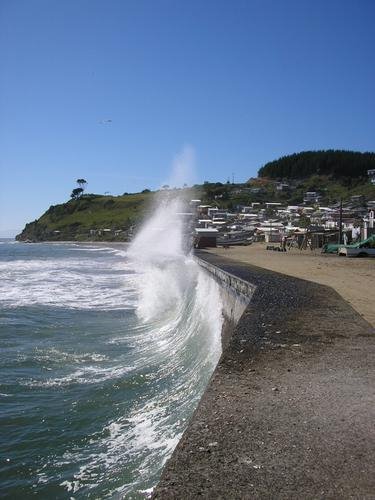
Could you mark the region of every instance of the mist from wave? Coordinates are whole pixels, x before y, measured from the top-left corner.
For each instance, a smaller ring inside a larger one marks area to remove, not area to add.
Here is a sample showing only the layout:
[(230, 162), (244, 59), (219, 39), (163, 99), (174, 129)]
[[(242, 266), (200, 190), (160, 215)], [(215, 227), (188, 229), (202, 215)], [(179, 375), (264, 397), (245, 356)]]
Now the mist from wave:
[(8, 460), (0, 467), (1, 493), (22, 497), (35, 493), (44, 498), (144, 498), (157, 481), (164, 463), (171, 454), (200, 398), (221, 353), (221, 303), (218, 285), (205, 274), (186, 250), (184, 222), (178, 214), (184, 209), (179, 199), (161, 199), (130, 246), (79, 244), (2, 245), (0, 252), (0, 270), (4, 278), (0, 284), (2, 311), (0, 318), (0, 396), (4, 409), (0, 417), (0, 427), (4, 433), (0, 453)]

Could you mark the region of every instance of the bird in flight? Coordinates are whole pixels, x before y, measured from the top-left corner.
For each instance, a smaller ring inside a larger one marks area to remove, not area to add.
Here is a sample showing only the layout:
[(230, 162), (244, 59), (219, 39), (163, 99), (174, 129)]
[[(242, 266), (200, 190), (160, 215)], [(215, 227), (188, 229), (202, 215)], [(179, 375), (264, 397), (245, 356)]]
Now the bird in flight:
[(112, 119), (103, 119), (105, 120), (101, 120), (100, 119), (99, 124), (107, 124), (112, 123)]

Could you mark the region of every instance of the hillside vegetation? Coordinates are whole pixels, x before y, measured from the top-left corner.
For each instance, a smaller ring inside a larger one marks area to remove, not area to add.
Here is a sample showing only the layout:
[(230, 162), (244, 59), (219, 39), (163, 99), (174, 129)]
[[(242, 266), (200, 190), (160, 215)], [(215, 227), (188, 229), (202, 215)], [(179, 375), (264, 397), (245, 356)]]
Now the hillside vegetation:
[(280, 179), (284, 178), (293, 179), (301, 179), (306, 178), (312, 175), (329, 176), (337, 178), (367, 178), (367, 170), (375, 169), (375, 153), (368, 152), (364, 153), (351, 151), (337, 150), (327, 150), (325, 151), (310, 151), (302, 152), (282, 157), (277, 160), (268, 163), (261, 168), (258, 173), (259, 177), (268, 177), (274, 179)]
[[(48, 241), (85, 240), (89, 239), (98, 240), (126, 240), (133, 225), (137, 224), (142, 218), (147, 210), (152, 197), (152, 193), (142, 193), (119, 196), (107, 196), (88, 194), (59, 205), (51, 206), (39, 219), (27, 224), (21, 234), (17, 236), (17, 240)], [(105, 229), (111, 229), (110, 233), (105, 231), (100, 234), (90, 234), (90, 231), (101, 231)], [(122, 232), (115, 236), (114, 231)]]
[(314, 175), (302, 180), (287, 180), (289, 187), (281, 191), (277, 189), (277, 181), (267, 178), (261, 179), (257, 178), (251, 179), (245, 184), (233, 184), (211, 183), (200, 186), (201, 191), (198, 195), (202, 202), (215, 205), (232, 210), (241, 205), (248, 206), (255, 202), (262, 204), (266, 202), (279, 202), (285, 205), (297, 205), (303, 203), (304, 194), (308, 191), (316, 191), (321, 195), (320, 204), (327, 205), (338, 203), (340, 200), (347, 201), (353, 196), (359, 195), (363, 196), (363, 200), (375, 200), (375, 186), (370, 183), (368, 179), (354, 179), (349, 185), (341, 180), (326, 176)]

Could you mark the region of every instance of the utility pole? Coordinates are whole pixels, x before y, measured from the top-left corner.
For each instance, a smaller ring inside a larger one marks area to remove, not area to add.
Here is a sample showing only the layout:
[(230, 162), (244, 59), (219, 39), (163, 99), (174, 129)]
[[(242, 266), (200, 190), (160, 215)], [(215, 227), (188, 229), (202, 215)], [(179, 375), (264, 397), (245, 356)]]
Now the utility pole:
[(339, 221), (339, 244), (342, 244), (342, 197), (340, 200), (340, 204)]

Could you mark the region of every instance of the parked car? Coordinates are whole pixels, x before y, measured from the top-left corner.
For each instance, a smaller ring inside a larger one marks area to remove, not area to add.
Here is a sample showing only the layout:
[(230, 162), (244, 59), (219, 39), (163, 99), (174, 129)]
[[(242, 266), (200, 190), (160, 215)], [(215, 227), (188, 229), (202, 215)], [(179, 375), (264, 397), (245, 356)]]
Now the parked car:
[(338, 245), (337, 251), (338, 255), (343, 255), (349, 257), (375, 257), (375, 233), (365, 240), (351, 245)]
[(375, 257), (375, 248), (367, 247), (360, 247), (356, 248), (350, 247), (340, 246), (338, 250), (338, 254), (340, 255), (344, 255), (348, 257)]

